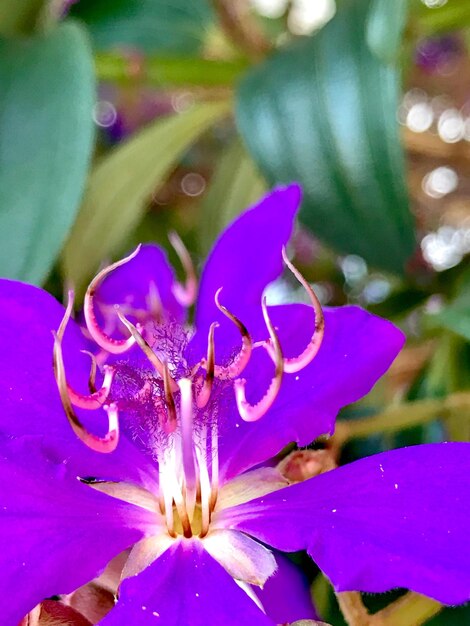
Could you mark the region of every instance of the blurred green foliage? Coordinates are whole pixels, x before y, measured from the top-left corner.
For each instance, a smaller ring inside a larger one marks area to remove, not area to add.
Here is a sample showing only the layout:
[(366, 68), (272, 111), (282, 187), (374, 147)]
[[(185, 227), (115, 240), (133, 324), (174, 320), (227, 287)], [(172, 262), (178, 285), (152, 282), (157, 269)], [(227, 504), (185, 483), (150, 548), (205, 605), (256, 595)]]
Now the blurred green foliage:
[(358, 254), (374, 266), (392, 272), (403, 273), (405, 264), (415, 249), (413, 222), (409, 209), (404, 176), (404, 161), (399, 141), (395, 115), (398, 103), (398, 75), (394, 68), (384, 64), (371, 53), (366, 42), (366, 21), (369, 1), (348, 3), (341, 12), (315, 36), (297, 41), (270, 57), (266, 63), (253, 69), (243, 80), (238, 95), (237, 120), (243, 137), (270, 184), (296, 180), (302, 183), (305, 196), (300, 219), (316, 234), (340, 252)]

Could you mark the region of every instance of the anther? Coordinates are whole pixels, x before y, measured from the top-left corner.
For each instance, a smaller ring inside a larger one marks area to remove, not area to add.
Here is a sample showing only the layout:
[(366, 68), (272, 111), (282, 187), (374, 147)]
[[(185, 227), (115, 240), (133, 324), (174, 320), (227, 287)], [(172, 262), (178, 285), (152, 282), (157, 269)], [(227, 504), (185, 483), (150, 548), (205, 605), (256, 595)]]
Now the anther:
[(215, 353), (214, 334), (215, 328), (219, 326), (218, 322), (213, 322), (209, 328), (207, 356), (205, 362), (204, 360), (206, 372), (202, 386), (196, 398), (196, 403), (198, 408), (204, 408), (207, 404), (209, 400), (213, 384), (215, 368)]
[(173, 287), (173, 293), (177, 301), (183, 306), (188, 307), (192, 305), (195, 301), (197, 293), (197, 282), (196, 273), (189, 253), (183, 242), (176, 232), (172, 231), (168, 234), (169, 240), (178, 256), (186, 274), (186, 278), (184, 286), (177, 281)]
[[(151, 347), (141, 334), (140, 328), (133, 325), (119, 310), (118, 304), (114, 307), (120, 320), (131, 334), (136, 343), (143, 352), (155, 369), (161, 376), (163, 379), (165, 367), (164, 364), (153, 351)], [(170, 375), (170, 380), (169, 382), (171, 390), (174, 392), (178, 390), (178, 385)]]
[[(214, 376), (219, 379), (224, 380), (230, 380), (235, 378), (241, 374), (250, 360), (252, 349), (252, 339), (247, 329), (242, 322), (223, 305), (220, 302), (219, 298), (222, 288), (219, 288), (215, 295), (215, 301), (216, 305), (223, 314), (235, 324), (241, 334), (242, 340), (242, 345), (240, 351), (229, 365), (225, 366), (214, 365)], [(207, 368), (205, 358), (201, 363), (202, 367)]]
[(280, 390), (284, 369), (284, 361), (282, 351), (279, 340), (273, 325), (269, 317), (266, 304), (265, 296), (262, 301), (262, 306), (263, 316), (269, 332), (271, 344), (275, 358), (275, 373), (267, 391), (261, 400), (256, 405), (251, 405), (246, 399), (245, 391), (246, 379), (238, 379), (234, 381), (235, 396), (238, 410), (241, 417), (246, 421), (251, 422), (256, 421), (266, 414), (276, 398)]
[(113, 354), (122, 354), (131, 348), (135, 342), (135, 338), (131, 335), (128, 339), (122, 340), (118, 340), (108, 336), (104, 332), (100, 327), (97, 321), (94, 310), (94, 297), (97, 289), (102, 281), (115, 269), (129, 262), (139, 253), (141, 246), (139, 245), (136, 250), (126, 257), (108, 266), (98, 273), (89, 285), (84, 298), (84, 315), (88, 331), (95, 342), (103, 349)]
[(103, 437), (99, 437), (89, 432), (82, 424), (74, 411), (69, 397), (62, 352), (61, 341), (57, 333), (54, 332), (54, 348), (53, 352), (54, 370), (57, 385), (64, 410), (71, 426), (76, 435), (90, 448), (95, 451), (102, 453), (109, 453), (115, 450), (117, 446), (119, 437), (119, 428), (117, 407), (114, 403), (103, 407), (108, 416), (108, 433)]

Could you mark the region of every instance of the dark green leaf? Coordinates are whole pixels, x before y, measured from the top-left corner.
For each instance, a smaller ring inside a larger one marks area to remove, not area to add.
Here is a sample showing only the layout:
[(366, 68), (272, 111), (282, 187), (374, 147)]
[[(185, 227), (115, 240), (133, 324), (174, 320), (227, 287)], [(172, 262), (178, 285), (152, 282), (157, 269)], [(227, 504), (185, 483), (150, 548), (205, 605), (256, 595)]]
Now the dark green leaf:
[(403, 154), (399, 139), (396, 116), (400, 77), (392, 66), (383, 64), (370, 51), (365, 39), (365, 22), (369, 2), (360, 1), (344, 4), (330, 23), (315, 36), (298, 40), (252, 70), (241, 83), (238, 95), (237, 115), (239, 128), (254, 158), (271, 184), (296, 180), (303, 185), (305, 196), (301, 218), (314, 233), (341, 252), (359, 254), (375, 267), (400, 273), (415, 247), (413, 220), (409, 211), (405, 182)]
[(408, 6), (408, 0), (395, 0), (391, 3), (390, 0), (372, 0), (371, 6), (367, 20), (367, 42), (373, 53), (386, 63), (394, 61), (399, 55), (402, 36), (406, 21)]
[(95, 167), (90, 178), (85, 200), (64, 252), (65, 275), (80, 288), (102, 260), (117, 250), (143, 216), (147, 200), (174, 168), (180, 158), (195, 140), (217, 120), (227, 114), (230, 108), (227, 102), (208, 102), (194, 105), (188, 111), (159, 119), (126, 142), (118, 146)]
[(133, 0), (81, 0), (72, 9), (72, 14), (84, 20), (89, 28), (95, 45), (100, 50), (119, 46), (135, 48), (147, 53), (161, 51), (171, 54), (186, 54), (198, 50), (205, 36), (211, 17), (209, 3), (205, 0)]
[(0, 275), (36, 283), (44, 281), (61, 248), (75, 217), (85, 183), (93, 141), (92, 109), (95, 97), (93, 65), (89, 44), (84, 32), (78, 25), (71, 23), (62, 25), (46, 37), (17, 41), (0, 40), (0, 138)]
[(199, 234), (200, 248), (203, 255), (207, 254), (217, 236), (227, 224), (243, 210), (259, 199), (266, 189), (266, 185), (240, 141), (235, 140), (222, 157), (215, 172), (207, 194), (204, 199), (202, 207), (202, 217), (200, 221)]

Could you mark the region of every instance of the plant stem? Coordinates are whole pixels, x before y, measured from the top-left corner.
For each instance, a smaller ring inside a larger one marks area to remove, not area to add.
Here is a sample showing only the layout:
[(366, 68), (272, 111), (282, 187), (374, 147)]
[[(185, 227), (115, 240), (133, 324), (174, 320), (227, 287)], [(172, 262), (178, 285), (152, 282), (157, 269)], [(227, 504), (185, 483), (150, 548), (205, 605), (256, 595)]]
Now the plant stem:
[(337, 425), (336, 440), (342, 444), (351, 439), (362, 438), (380, 432), (394, 432), (438, 419), (447, 419), (459, 413), (461, 419), (470, 420), (470, 392), (456, 392), (442, 399), (427, 399), (404, 403), (387, 409), (373, 416), (354, 420), (340, 420)]
[(254, 60), (259, 60), (265, 57), (271, 48), (271, 44), (266, 38), (256, 22), (251, 18), (249, 4), (247, 0), (211, 0), (222, 28), (231, 41), (232, 41), (243, 51)]
[(349, 626), (370, 626), (372, 617), (367, 610), (362, 601), (361, 594), (358, 592), (342, 592), (336, 594), (337, 600), (342, 613), (345, 620)]
[(369, 623), (370, 626), (395, 626), (398, 624), (406, 624), (406, 626), (420, 626), (443, 609), (443, 605), (434, 600), (413, 592), (409, 592), (391, 604), (384, 609), (373, 615), (372, 619)]
[(191, 86), (204, 87), (231, 87), (247, 68), (247, 62), (243, 60), (231, 61), (223, 61), (194, 58), (161, 57), (155, 58), (134, 58), (114, 53), (100, 53), (95, 56), (96, 73), (99, 79), (117, 82), (128, 83), (134, 81), (138, 81), (157, 86), (167, 85), (175, 87)]

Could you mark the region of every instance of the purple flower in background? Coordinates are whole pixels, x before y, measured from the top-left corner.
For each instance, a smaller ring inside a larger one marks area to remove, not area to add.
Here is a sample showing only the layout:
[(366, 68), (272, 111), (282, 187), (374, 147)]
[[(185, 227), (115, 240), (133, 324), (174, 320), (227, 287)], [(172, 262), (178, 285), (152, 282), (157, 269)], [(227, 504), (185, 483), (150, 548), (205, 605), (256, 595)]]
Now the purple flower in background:
[[(10, 281), (0, 282), (2, 350), (0, 445), (1, 607), (5, 624), (14, 626), (35, 604), (54, 594), (69, 593), (97, 575), (111, 558), (130, 547), (116, 606), (101, 623), (105, 625), (268, 625), (315, 617), (304, 581), (280, 553), (306, 549), (339, 590), (380, 591), (402, 585), (452, 604), (470, 598), (469, 549), (466, 534), (470, 485), (467, 444), (434, 444), (380, 454), (293, 485), (280, 466), (266, 464), (290, 442), (305, 446), (321, 435), (332, 433), (338, 409), (361, 398), (387, 369), (403, 344), (403, 336), (393, 325), (354, 306), (322, 311), (312, 290), (284, 253), (301, 196), (297, 186), (277, 189), (234, 222), (220, 237), (204, 268), (197, 297), (194, 331), (187, 325), (186, 310), (197, 293), (188, 255), (174, 239), (188, 275), (185, 286), (178, 283), (161, 249), (148, 245), (103, 271), (92, 281), (85, 298), (83, 328), (71, 319), (72, 297), (66, 311), (49, 295), (34, 287)], [(263, 296), (265, 286), (280, 275), (284, 263), (306, 290), (312, 304), (268, 306)]]
[(418, 43), (415, 53), (415, 62), (420, 68), (429, 73), (433, 73), (449, 66), (456, 60), (461, 53), (462, 47), (458, 38), (453, 35), (439, 36), (441, 37), (427, 38)]

